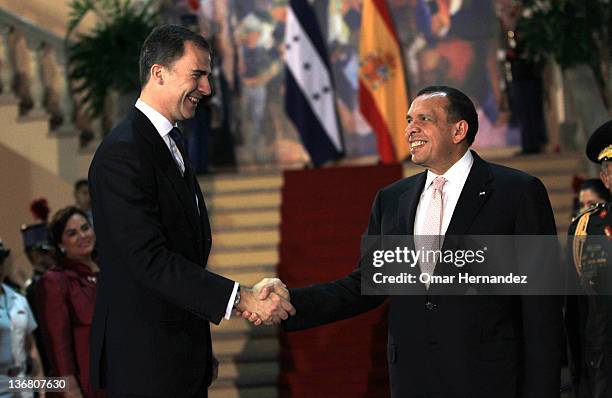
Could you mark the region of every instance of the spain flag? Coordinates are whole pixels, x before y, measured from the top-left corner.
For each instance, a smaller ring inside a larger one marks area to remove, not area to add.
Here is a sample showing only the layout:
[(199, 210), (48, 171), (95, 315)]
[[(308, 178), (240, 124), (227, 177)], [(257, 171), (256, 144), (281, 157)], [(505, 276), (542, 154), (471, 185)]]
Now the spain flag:
[(404, 160), (409, 153), (408, 146), (404, 139), (405, 115), (408, 110), (408, 97), (399, 41), (390, 15), (385, 0), (364, 0), (361, 23), (359, 54), (360, 59), (359, 76), (359, 94), (360, 110), (375, 132), (377, 139), (378, 152), (383, 163), (391, 163)]

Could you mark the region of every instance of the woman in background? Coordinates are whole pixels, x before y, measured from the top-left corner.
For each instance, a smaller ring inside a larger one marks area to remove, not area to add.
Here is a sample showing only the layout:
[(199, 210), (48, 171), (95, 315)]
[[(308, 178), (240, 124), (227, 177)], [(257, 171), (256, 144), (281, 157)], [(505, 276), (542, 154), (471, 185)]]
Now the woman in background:
[(600, 179), (589, 179), (584, 181), (580, 188), (579, 195), (579, 213), (589, 208), (598, 203), (606, 203), (610, 201), (610, 191), (608, 190)]
[(93, 258), (96, 237), (86, 215), (82, 210), (71, 206), (58, 211), (53, 217), (49, 225), (49, 242), (54, 248), (58, 258), (56, 267), (52, 268), (43, 275), (38, 285), (39, 316), (51, 368), (50, 376), (68, 378), (68, 391), (64, 393), (47, 393), (48, 397), (58, 396), (69, 398), (94, 398), (105, 397), (105, 392), (93, 389), (89, 381), (89, 336), (95, 301), (97, 274), (99, 269)]

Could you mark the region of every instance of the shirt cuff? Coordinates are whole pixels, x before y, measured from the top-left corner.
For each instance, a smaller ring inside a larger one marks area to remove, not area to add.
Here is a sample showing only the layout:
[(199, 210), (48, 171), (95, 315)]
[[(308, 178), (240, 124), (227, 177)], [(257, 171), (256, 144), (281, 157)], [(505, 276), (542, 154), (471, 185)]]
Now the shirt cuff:
[(238, 289), (240, 283), (236, 282), (235, 281), (233, 290), (226, 308), (225, 316), (224, 319), (229, 320), (231, 316), (233, 307)]

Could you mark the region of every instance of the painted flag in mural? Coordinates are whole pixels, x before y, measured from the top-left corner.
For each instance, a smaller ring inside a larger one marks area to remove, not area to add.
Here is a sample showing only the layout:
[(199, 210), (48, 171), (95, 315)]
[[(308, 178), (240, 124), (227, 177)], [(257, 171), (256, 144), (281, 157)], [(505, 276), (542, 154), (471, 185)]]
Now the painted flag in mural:
[(390, 13), (384, 0), (364, 0), (363, 7), (360, 34), (359, 56), (360, 60), (359, 77), (359, 94), (360, 110), (375, 132), (377, 139), (378, 152), (383, 163), (391, 163), (404, 160), (409, 153), (408, 146), (404, 139), (405, 117), (408, 107), (408, 96), (405, 79), (400, 46)]
[(286, 83), (285, 106), (287, 114), (299, 132), (303, 144), (309, 154), (314, 165), (319, 166), (329, 161), (342, 157), (344, 153), (344, 145), (336, 113), (334, 92), (331, 77), (330, 66), (324, 41), (314, 11), (307, 0), (291, 0), (288, 8), (285, 35), (285, 64), (286, 68), (285, 79)]

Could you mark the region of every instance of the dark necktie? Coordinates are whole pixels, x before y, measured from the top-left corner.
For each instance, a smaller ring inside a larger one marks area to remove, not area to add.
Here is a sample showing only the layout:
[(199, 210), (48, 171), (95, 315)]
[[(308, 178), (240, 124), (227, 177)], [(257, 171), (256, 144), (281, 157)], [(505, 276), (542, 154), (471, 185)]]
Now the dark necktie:
[(186, 165), (188, 161), (188, 153), (185, 146), (185, 141), (182, 134), (178, 128), (177, 127), (173, 127), (169, 134), (175, 143), (180, 152), (183, 159), (184, 164)]
[[(183, 176), (186, 183), (191, 193), (196, 197), (196, 182), (195, 177), (192, 173), (189, 164), (188, 153), (185, 146), (185, 141), (181, 132), (177, 127), (173, 127), (169, 134), (174, 141), (181, 154), (185, 168), (185, 171)], [(198, 210), (199, 213), (199, 207)]]

